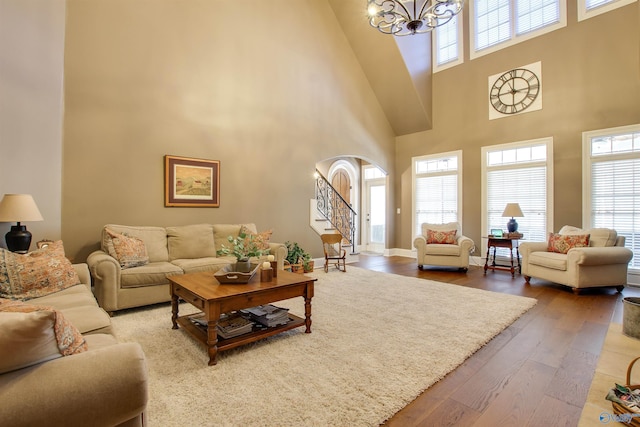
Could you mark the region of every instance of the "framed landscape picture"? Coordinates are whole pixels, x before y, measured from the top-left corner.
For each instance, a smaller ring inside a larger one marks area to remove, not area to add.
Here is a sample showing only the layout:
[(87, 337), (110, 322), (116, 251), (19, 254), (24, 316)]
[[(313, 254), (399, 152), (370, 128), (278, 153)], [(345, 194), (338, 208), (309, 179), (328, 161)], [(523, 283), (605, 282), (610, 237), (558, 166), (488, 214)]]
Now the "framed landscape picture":
[(216, 160), (209, 160), (165, 155), (165, 206), (170, 207), (219, 207), (220, 177), (220, 162)]

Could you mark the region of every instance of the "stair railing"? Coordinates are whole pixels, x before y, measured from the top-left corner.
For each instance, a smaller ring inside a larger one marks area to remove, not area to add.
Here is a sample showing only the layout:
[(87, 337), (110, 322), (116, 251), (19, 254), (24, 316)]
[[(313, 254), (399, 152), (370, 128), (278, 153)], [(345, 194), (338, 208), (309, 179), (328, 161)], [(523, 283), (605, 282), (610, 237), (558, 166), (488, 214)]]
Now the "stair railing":
[(320, 172), (316, 168), (316, 190), (315, 192), (318, 210), (321, 214), (343, 237), (349, 241), (352, 249), (352, 254), (356, 253), (356, 244), (355, 240), (356, 232), (356, 213), (352, 208)]

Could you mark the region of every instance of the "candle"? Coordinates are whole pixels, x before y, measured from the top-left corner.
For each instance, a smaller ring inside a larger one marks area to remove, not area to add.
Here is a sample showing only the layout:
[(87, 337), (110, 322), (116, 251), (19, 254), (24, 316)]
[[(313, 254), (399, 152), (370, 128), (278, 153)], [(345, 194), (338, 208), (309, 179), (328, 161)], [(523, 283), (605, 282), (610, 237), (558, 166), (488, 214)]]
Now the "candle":
[(271, 266), (270, 262), (266, 261), (262, 263), (262, 269), (271, 269)]
[(275, 259), (274, 255), (268, 255), (267, 258), (268, 262), (269, 260), (270, 262), (275, 260)]

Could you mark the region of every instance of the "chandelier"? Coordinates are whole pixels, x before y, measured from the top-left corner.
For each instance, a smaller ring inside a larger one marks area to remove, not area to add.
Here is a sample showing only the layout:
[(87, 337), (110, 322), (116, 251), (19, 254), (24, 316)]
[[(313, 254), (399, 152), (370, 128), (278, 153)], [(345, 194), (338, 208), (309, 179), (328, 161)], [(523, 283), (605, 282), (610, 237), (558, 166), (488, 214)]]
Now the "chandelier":
[(368, 6), (369, 24), (383, 33), (401, 36), (426, 33), (448, 22), (462, 10), (465, 0), (368, 0)]

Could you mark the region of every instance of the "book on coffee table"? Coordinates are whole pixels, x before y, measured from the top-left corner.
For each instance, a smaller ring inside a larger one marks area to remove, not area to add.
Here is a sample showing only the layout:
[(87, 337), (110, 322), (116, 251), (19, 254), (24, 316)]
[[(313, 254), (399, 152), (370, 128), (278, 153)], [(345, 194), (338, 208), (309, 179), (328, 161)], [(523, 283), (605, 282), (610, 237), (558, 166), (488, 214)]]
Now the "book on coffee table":
[(241, 310), (242, 315), (248, 315), (250, 319), (267, 327), (273, 327), (286, 324), (289, 322), (288, 309), (275, 306), (276, 305), (268, 304)]
[(253, 330), (254, 322), (238, 315), (230, 316), (224, 319), (219, 320), (217, 325), (218, 333), (221, 337), (226, 339), (231, 338), (251, 332)]
[[(231, 338), (251, 332), (255, 323), (248, 319), (242, 317), (235, 312), (231, 314), (223, 314), (217, 324), (217, 332), (219, 336), (225, 339)], [(207, 322), (203, 313), (201, 313), (190, 317), (191, 322), (202, 329), (206, 331), (207, 326)]]

